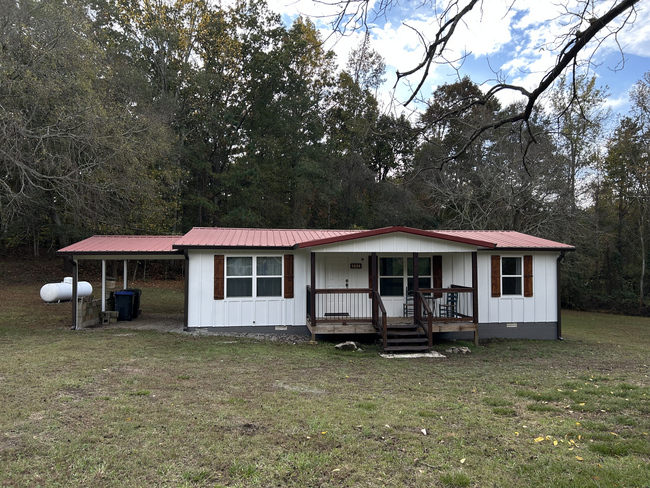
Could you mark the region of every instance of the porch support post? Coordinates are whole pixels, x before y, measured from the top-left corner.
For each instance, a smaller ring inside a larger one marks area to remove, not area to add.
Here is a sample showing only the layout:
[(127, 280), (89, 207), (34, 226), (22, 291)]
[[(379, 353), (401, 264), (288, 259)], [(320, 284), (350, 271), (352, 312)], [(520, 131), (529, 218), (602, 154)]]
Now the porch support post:
[(184, 286), (184, 331), (189, 331), (189, 252), (186, 248), (184, 251), (184, 277), (185, 281)]
[(73, 257), (71, 261), (72, 265), (73, 282), (72, 280), (72, 325), (71, 330), (78, 330), (78, 262)]
[(102, 294), (101, 307), (101, 311), (104, 312), (106, 311), (106, 260), (102, 259)]
[(478, 347), (479, 343), (478, 336), (478, 324), (479, 312), (478, 308), (479, 304), (478, 295), (478, 272), (477, 255), (476, 251), (472, 253), (472, 282), (473, 312), (473, 321), (477, 329), (474, 332), (474, 345)]
[(123, 289), (126, 289), (127, 287), (127, 264), (128, 260), (125, 259), (123, 263)]
[(372, 252), (369, 265), (371, 270), (372, 308), (372, 321), (373, 325), (379, 328), (378, 317), (378, 305), (376, 297), (376, 293), (374, 293), (378, 291), (378, 286), (377, 273), (378, 269), (377, 262), (377, 256), (376, 252)]
[[(316, 253), (311, 251), (311, 275), (310, 277), (311, 293), (310, 297), (311, 301), (310, 307), (311, 311), (311, 321), (312, 329), (316, 327), (317, 323), (316, 314), (317, 316), (316, 305)], [(312, 341), (316, 340), (315, 339), (315, 334), (316, 333), (312, 332)]]
[(421, 306), (418, 294), (419, 288), (419, 253), (415, 252), (413, 254), (413, 293), (414, 321), (414, 325), (419, 324), (421, 316)]

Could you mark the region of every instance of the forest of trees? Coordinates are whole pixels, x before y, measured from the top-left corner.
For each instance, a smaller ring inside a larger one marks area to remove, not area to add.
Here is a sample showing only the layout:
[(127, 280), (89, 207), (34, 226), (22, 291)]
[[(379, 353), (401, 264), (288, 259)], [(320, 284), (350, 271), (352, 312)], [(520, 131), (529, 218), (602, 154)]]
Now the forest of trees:
[(0, 249), (30, 247), (33, 253), (52, 251), (93, 234), (180, 234), (195, 226), (295, 228), (373, 228), (398, 224), (422, 228), (517, 230), (577, 246), (564, 260), (563, 297), (566, 306), (649, 314), (646, 263), (650, 245), (650, 71), (630, 92), (632, 113), (615, 118), (605, 109), (608, 93), (592, 76), (561, 77), (529, 119), (482, 132), (470, 146), (465, 143), (475, 128), (522, 111), (521, 103), (503, 107), (494, 97), (486, 103), (480, 87), (467, 78), (438, 87), (416, 118), (385, 111), (376, 93), (384, 80), (385, 63), (366, 38), (340, 67), (332, 52), (325, 51), (317, 29), (308, 19), (298, 18), (289, 28), (259, 0), (240, 2), (228, 9), (203, 0), (142, 1), (108, 0), (0, 0)]

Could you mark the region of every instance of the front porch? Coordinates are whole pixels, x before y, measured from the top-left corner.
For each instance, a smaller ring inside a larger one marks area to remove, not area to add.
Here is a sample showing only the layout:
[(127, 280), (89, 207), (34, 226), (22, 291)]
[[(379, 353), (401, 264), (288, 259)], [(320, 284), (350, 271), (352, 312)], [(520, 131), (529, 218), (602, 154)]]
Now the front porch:
[[(314, 340), (317, 334), (375, 334), (380, 335), (384, 351), (416, 351), (429, 350), (433, 345), (433, 334), (452, 332), (473, 332), (474, 342), (478, 346), (477, 253), (471, 253), (471, 286), (453, 284), (447, 288), (442, 287), (442, 277), (432, 272), (420, 280), (419, 253), (413, 253), (409, 259), (410, 271), (406, 281), (411, 285), (405, 292), (401, 304), (397, 304), (395, 296), (391, 296), (392, 314), (388, 313), (384, 298), (380, 293), (378, 255), (373, 252), (369, 259), (369, 288), (316, 288), (316, 253), (311, 252), (311, 282), (306, 291), (307, 326)], [(428, 282), (432, 287), (420, 287)], [(346, 287), (349, 279), (345, 279)]]

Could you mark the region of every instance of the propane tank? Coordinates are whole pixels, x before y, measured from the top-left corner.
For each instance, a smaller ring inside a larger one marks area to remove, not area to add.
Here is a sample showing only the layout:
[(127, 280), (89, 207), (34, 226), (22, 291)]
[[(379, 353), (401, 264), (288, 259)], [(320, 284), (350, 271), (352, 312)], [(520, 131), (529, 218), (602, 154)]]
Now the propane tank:
[[(62, 283), (50, 283), (43, 286), (40, 291), (40, 295), (43, 301), (47, 302), (64, 301), (68, 301), (72, 299), (72, 277), (66, 277)], [(84, 297), (92, 295), (92, 287), (90, 283), (85, 281), (78, 281), (77, 291), (78, 297)]]

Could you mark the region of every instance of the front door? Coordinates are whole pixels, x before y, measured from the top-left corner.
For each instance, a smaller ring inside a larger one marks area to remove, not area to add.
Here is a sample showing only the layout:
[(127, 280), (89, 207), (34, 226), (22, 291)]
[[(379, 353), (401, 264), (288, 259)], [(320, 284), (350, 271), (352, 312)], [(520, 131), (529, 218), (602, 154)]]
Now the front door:
[[(342, 289), (349, 288), (349, 257), (327, 257), (325, 260), (326, 289)], [(346, 295), (341, 293), (327, 294), (327, 309), (325, 312), (329, 314), (333, 317), (344, 314), (349, 313), (346, 309)]]

